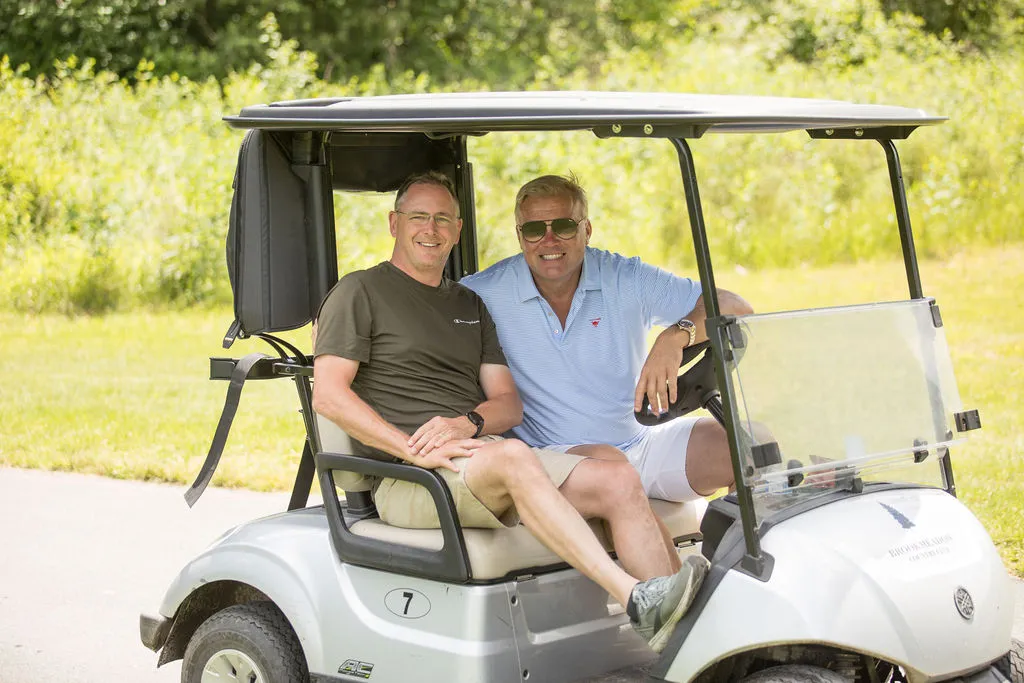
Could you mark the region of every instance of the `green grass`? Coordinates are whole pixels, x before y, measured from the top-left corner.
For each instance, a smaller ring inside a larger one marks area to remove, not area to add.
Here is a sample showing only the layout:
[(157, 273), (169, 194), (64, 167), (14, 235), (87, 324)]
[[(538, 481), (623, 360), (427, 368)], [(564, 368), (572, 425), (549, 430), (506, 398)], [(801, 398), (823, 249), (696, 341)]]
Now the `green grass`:
[[(115, 314), (103, 317), (32, 316), (0, 312), (0, 371), (5, 379), (0, 394), (0, 464), (103, 474), (114, 477), (189, 483), (201, 466), (220, 414), (227, 383), (208, 381), (208, 356), (239, 355), (267, 348), (256, 342), (240, 341), (227, 352), (218, 343), (232, 316), (227, 308), (208, 311)], [(961, 498), (987, 527), (1013, 572), (1024, 576), (1024, 422), (1019, 407), (1024, 401), (1024, 314), (1014, 296), (1024, 290), (1024, 245), (967, 252), (942, 262), (927, 261), (921, 264), (925, 293), (939, 300), (965, 407), (980, 409), (984, 428), (953, 453), (957, 485)], [(290, 488), (304, 434), (293, 384), (287, 380), (248, 383), (215, 482), (266, 490)], [(749, 272), (721, 265), (716, 273), (717, 285), (743, 293), (759, 311), (906, 298), (906, 283), (901, 261)], [(306, 330), (286, 335), (308, 349)]]

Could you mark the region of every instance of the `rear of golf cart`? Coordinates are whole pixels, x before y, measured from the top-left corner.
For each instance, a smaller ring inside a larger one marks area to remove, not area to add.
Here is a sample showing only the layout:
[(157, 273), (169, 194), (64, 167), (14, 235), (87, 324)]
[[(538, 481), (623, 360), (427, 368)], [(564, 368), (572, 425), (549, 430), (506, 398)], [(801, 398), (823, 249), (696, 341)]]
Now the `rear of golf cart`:
[[(492, 93), (300, 101), (248, 107), (228, 122), (248, 130), (240, 152), (227, 248), (236, 317), (225, 338), (226, 347), (239, 338), (262, 338), (273, 353), (211, 359), (211, 379), (229, 380), (228, 398), (207, 461), (187, 497), (194, 504), (216, 469), (245, 380), (292, 379), (307, 429), (288, 512), (231, 530), (179, 573), (155, 617), (142, 617), (143, 642), (160, 653), (160, 664), (184, 657), (182, 680), (438, 680), (495, 681), (804, 679), (935, 680), (964, 677), (995, 681), (1011, 647), (1008, 578), (985, 531), (955, 498), (949, 448), (980, 421), (959, 403), (938, 307), (922, 291), (895, 144), (919, 126), (941, 121), (916, 110), (787, 99), (603, 93)], [(441, 478), (428, 470), (353, 457), (344, 434), (311, 411), (312, 359), (274, 334), (307, 325), (338, 275), (332, 192), (393, 191), (408, 174), (434, 168), (454, 179), (465, 227), (446, 269), (453, 280), (477, 270), (473, 177), (467, 142), (474, 134), (552, 130), (585, 130), (602, 138), (663, 137), (678, 153), (707, 311), (714, 385), (696, 387), (729, 433), (738, 491), (712, 503), (698, 531), (701, 506), (656, 503), (684, 551), (703, 535), (702, 552), (713, 562), (710, 576), (662, 656), (656, 659), (630, 630), (622, 610), (595, 586), (549, 553), (521, 527), (508, 533), (460, 528)], [(910, 293), (910, 301), (732, 318), (717, 313), (714, 279), (690, 143), (708, 133), (770, 133), (806, 130), (813, 138), (878, 141), (887, 156)], [(430, 489), (442, 519), (440, 531), (395, 529), (376, 519), (365, 476), (408, 478)], [(306, 507), (313, 478), (318, 478), (324, 505)]]

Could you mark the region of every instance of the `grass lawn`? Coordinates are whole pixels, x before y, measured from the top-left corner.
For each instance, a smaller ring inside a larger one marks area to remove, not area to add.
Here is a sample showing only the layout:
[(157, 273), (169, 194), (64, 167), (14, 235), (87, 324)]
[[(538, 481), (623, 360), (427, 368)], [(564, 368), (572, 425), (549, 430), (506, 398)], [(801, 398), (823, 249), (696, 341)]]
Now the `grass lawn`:
[[(227, 383), (208, 381), (208, 357), (269, 351), (262, 343), (240, 341), (228, 352), (218, 344), (233, 315), (225, 310), (121, 314), (95, 318), (0, 314), (0, 369), (5, 379), (0, 395), (0, 465), (101, 473), (112, 477), (190, 482), (202, 464), (220, 414)], [(1024, 290), (1024, 245), (968, 252), (943, 262), (922, 263), (925, 293), (939, 300), (965, 408), (980, 408), (984, 428), (952, 454), (959, 495), (988, 528), (1013, 573), (1024, 576), (1024, 419), (1019, 408), (1024, 399), (1024, 313), (1014, 295)], [(215, 483), (264, 489), (289, 489), (303, 441), (303, 427), (292, 382), (248, 382)], [(906, 298), (906, 283), (901, 261), (753, 273), (724, 268), (716, 272), (717, 285), (742, 293), (760, 311)], [(308, 329), (285, 336), (308, 349)]]

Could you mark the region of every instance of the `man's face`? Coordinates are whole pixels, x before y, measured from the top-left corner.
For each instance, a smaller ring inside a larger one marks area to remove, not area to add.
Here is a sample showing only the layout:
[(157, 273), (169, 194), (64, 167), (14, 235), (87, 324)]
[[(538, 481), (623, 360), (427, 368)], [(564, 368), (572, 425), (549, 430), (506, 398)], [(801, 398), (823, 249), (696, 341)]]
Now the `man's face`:
[(450, 252), (459, 239), (462, 223), (457, 217), (457, 206), (452, 196), (441, 186), (429, 184), (415, 184), (409, 188), (402, 200), (398, 211), (392, 211), (389, 215), (390, 231), (396, 242), (392, 261), (400, 268), (429, 273), (442, 270)]
[[(557, 237), (549, 225), (543, 238), (535, 242), (527, 242), (519, 229), (517, 233), (520, 245), (538, 288), (570, 283), (580, 275), (586, 246), (591, 232), (590, 221), (585, 219), (580, 221), (576, 235), (568, 239)], [(537, 220), (548, 221), (559, 218), (581, 219), (572, 213), (572, 200), (566, 196), (539, 197), (533, 196), (524, 200), (520, 207), (520, 225)]]

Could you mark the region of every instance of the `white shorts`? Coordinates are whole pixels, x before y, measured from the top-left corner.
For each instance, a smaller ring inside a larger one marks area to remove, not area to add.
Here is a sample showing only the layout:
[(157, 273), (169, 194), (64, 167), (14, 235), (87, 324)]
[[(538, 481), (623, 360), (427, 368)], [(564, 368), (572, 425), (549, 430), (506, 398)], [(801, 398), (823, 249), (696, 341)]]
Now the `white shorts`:
[[(692, 489), (686, 476), (685, 465), (689, 437), (699, 417), (677, 418), (664, 424), (648, 428), (638, 442), (623, 452), (638, 471), (648, 497), (678, 502), (695, 500), (703, 497)], [(582, 444), (543, 445), (544, 449), (564, 452)]]

